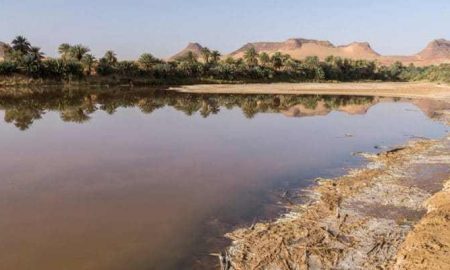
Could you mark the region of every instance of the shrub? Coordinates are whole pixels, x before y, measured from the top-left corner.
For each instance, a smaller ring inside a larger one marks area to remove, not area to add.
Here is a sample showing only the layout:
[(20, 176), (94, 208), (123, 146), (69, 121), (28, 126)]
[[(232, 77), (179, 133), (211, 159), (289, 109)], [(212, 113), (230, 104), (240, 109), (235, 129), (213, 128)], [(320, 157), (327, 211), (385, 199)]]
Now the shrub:
[(79, 79), (83, 77), (84, 75), (83, 70), (84, 72), (84, 69), (81, 63), (77, 61), (67, 61), (63, 66), (63, 77), (70, 80), (73, 79)]
[(101, 58), (95, 70), (98, 75), (104, 76), (111, 75), (115, 70), (113, 66), (104, 58)]
[(12, 62), (8, 61), (1, 61), (0, 64), (0, 75), (10, 75), (14, 73), (18, 72), (18, 69), (16, 64)]
[(133, 61), (121, 61), (117, 63), (117, 69), (116, 67), (118, 74), (119, 74), (123, 76), (128, 76), (133, 77), (139, 74), (140, 72), (139, 66)]
[(47, 78), (58, 79), (62, 79), (65, 75), (65, 65), (63, 61), (61, 60), (53, 59), (49, 59), (47, 60), (42, 62), (43, 76)]

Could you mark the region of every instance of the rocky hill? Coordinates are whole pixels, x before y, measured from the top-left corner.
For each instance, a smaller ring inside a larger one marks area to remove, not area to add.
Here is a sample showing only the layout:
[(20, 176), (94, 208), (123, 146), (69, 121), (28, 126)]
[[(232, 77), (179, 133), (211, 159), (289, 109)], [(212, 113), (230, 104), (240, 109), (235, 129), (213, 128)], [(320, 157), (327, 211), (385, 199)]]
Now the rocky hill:
[(421, 59), (425, 59), (429, 60), (434, 59), (448, 59), (450, 56), (450, 41), (443, 39), (438, 39), (429, 43), (427, 47), (416, 55)]
[(248, 43), (236, 51), (231, 53), (230, 56), (237, 58), (242, 57), (248, 48), (253, 47), (259, 52), (267, 52), (269, 55), (278, 52), (288, 54), (297, 59), (303, 59), (309, 56), (318, 56), (321, 60), (331, 55), (355, 59), (375, 59), (379, 57), (379, 54), (372, 49), (368, 43), (362, 42), (355, 42), (348, 45), (340, 46), (334, 46), (331, 42), (327, 41), (304, 39), (292, 39), (282, 42), (264, 42)]
[[(316, 40), (299, 38), (295, 38), (280, 42), (260, 42), (248, 43), (237, 50), (225, 56), (230, 56), (234, 58), (239, 58), (243, 57), (246, 50), (252, 47), (254, 47), (258, 53), (265, 52), (270, 55), (277, 52), (291, 55), (293, 58), (301, 60), (309, 56), (317, 56), (322, 60), (331, 55), (345, 58), (373, 60), (385, 65), (389, 65), (397, 61), (399, 61), (406, 65), (413, 64), (420, 66), (445, 63), (450, 63), (450, 41), (443, 39), (432, 40), (427, 47), (418, 53), (413, 55), (399, 56), (385, 56), (378, 53), (366, 42), (354, 42), (347, 45), (343, 45), (337, 46), (328, 41)], [(178, 53), (168, 59), (173, 60), (184, 55), (189, 51), (193, 52), (196, 56), (200, 56), (200, 52), (203, 46), (197, 43), (190, 43), (187, 47)]]
[(399, 61), (406, 65), (413, 64), (417, 66), (437, 65), (444, 63), (450, 63), (450, 41), (443, 39), (437, 39), (430, 42), (423, 50), (416, 54), (408, 56), (381, 56), (378, 60), (380, 63), (388, 65), (393, 63)]
[(198, 43), (189, 43), (186, 48), (185, 48), (176, 54), (170, 57), (169, 60), (175, 60), (178, 58), (185, 56), (188, 52), (192, 52), (197, 58), (200, 58), (201, 52), (201, 51), (204, 47), (202, 46)]

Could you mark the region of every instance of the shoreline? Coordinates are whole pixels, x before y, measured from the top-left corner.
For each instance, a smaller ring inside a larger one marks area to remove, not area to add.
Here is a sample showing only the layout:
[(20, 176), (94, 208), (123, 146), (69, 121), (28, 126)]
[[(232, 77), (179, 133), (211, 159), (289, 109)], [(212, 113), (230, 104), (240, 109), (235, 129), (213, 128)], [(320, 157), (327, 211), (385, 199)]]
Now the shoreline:
[[(273, 222), (260, 223), (228, 233), (226, 237), (232, 240), (232, 244), (227, 250), (224, 257), (230, 269), (388, 269), (432, 269), (446, 269), (449, 264), (446, 254), (450, 251), (448, 245), (450, 236), (448, 214), (450, 201), (448, 183), (442, 188), (450, 178), (448, 149), (450, 149), (450, 136), (439, 140), (420, 141), (410, 142), (405, 146), (375, 155), (366, 155), (370, 161), (366, 168), (349, 171), (347, 175), (332, 179), (321, 179), (318, 184), (307, 191), (309, 203), (293, 206), (288, 213)], [(424, 183), (423, 178), (433, 182)]]
[[(224, 235), (233, 242), (219, 258), (223, 269), (406, 269), (449, 269), (450, 261), (447, 256), (450, 251), (450, 221), (449, 217), (450, 205), (450, 134), (439, 140), (413, 140), (402, 146), (375, 155), (364, 154), (369, 162), (364, 168), (352, 170), (346, 175), (331, 179), (320, 179), (316, 185), (306, 190), (308, 202), (304, 204), (291, 206), (288, 213), (274, 221), (257, 223), (248, 228), (240, 228)], [(423, 97), (449, 102), (448, 86), (432, 85), (419, 93), (410, 94), (416, 88), (403, 85), (405, 98)], [(448, 125), (450, 121), (450, 111), (434, 111), (433, 118)], [(385, 89), (379, 88), (368, 92), (378, 95), (383, 94), (399, 96)], [(314, 92), (303, 89), (290, 90), (289, 93)], [(336, 92), (350, 95), (353, 89)], [(423, 87), (422, 83), (414, 86)], [(195, 93), (200, 92), (197, 87)]]
[(450, 101), (450, 85), (427, 82), (360, 82), (338, 83), (326, 83), (283, 83), (261, 84), (212, 84), (188, 85), (176, 87), (169, 87), (168, 90), (184, 93), (232, 94), (296, 94), (333, 95), (373, 96), (394, 97), (419, 98), (426, 98), (438, 100)]
[(170, 91), (182, 93), (201, 94), (264, 94), (315, 95), (337, 95), (360, 96), (371, 96), (409, 98), (425, 98), (450, 102), (450, 84), (429, 82), (375, 82), (371, 81), (351, 82), (307, 82), (245, 83), (234, 82), (226, 83), (188, 84), (181, 85), (159, 84), (144, 85), (129, 83), (120, 83), (108, 84), (107, 82), (94, 84), (81, 81), (67, 84), (43, 81), (35, 84), (0, 84), (0, 97), (25, 97), (29, 95), (46, 93), (41, 89), (44, 87), (49, 87), (54, 90), (61, 89), (72, 89), (87, 88), (93, 91), (102, 91), (106, 89), (148, 89)]

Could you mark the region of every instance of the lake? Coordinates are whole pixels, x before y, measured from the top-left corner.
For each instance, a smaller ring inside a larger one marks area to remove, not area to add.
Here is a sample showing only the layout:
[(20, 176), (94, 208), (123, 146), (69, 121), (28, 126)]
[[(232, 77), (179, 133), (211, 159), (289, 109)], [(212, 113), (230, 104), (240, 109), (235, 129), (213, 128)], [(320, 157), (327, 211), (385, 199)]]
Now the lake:
[(228, 243), (222, 235), (234, 228), (277, 217), (284, 211), (285, 192), (312, 185), (316, 177), (331, 177), (344, 174), (347, 170), (365, 164), (356, 152), (376, 152), (403, 143), (415, 137), (437, 138), (446, 134), (446, 127), (432, 118), (435, 109), (446, 105), (435, 101), (365, 97), (270, 95), (199, 95), (147, 90), (128, 91), (120, 90), (105, 90), (100, 93), (72, 91), (22, 99), (4, 98), (0, 100), (1, 133), (0, 148), (0, 264), (2, 269), (28, 270), (155, 269), (210, 269), (218, 263), (216, 258), (208, 254), (220, 252)]

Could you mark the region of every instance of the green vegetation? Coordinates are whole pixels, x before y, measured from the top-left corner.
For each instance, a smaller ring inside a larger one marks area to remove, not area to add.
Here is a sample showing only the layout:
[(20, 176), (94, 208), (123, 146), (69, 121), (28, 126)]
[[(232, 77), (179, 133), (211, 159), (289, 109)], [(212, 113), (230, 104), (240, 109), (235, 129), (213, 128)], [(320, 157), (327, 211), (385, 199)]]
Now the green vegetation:
[(396, 71), (400, 80), (409, 81), (420, 81), (424, 80), (436, 82), (441, 82), (450, 83), (450, 64), (442, 64), (438, 66), (416, 67), (412, 65), (404, 67), (401, 63), (397, 63), (397, 69)]
[(13, 77), (24, 78), (26, 85), (30, 82), (30, 78), (34, 80), (60, 82), (73, 82), (91, 84), (166, 85), (202, 83), (238, 83), (261, 82), (298, 82), (321, 81), (364, 81), (368, 80), (391, 81), (405, 81), (424, 80), (450, 82), (450, 65), (424, 67), (404, 66), (400, 63), (395, 63), (390, 66), (380, 66), (376, 62), (364, 60), (353, 60), (330, 56), (323, 61), (316, 57), (309, 57), (300, 61), (278, 52), (271, 55), (264, 53), (258, 53), (255, 48), (251, 47), (244, 53), (243, 59), (235, 59), (231, 57), (222, 59), (219, 52), (204, 48), (198, 56), (191, 51), (173, 61), (164, 61), (155, 57), (149, 53), (145, 53), (136, 61), (119, 61), (116, 54), (112, 51), (107, 51), (103, 57), (97, 60), (90, 52), (89, 48), (81, 44), (73, 45), (65, 43), (61, 44), (58, 49), (60, 57), (56, 59), (45, 57), (38, 47), (33, 47), (25, 37), (18, 36), (5, 49), (5, 60), (0, 62), (0, 85), (5, 85), (5, 81), (13, 85), (18, 81), (7, 79)]
[(10, 96), (0, 98), (0, 109), (5, 111), (4, 120), (22, 130), (28, 129), (35, 121), (40, 119), (49, 111), (59, 112), (61, 120), (68, 122), (82, 123), (88, 121), (96, 111), (104, 111), (112, 115), (121, 107), (137, 107), (144, 113), (151, 113), (158, 109), (165, 107), (170, 107), (189, 116), (199, 113), (204, 118), (217, 114), (224, 109), (240, 108), (242, 112), (249, 119), (260, 113), (277, 113), (285, 111), (293, 106), (301, 104), (310, 109), (315, 109), (321, 101), (328, 108), (333, 109), (352, 104), (367, 104), (373, 101), (373, 97), (329, 96), (321, 96), (313, 95), (309, 96), (291, 95), (220, 95), (198, 94), (183, 94), (170, 91), (152, 90), (145, 88), (134, 88), (133, 90), (116, 88), (86, 89), (81, 90), (54, 88), (41, 93), (36, 90), (30, 90), (30, 95), (15, 98)]

